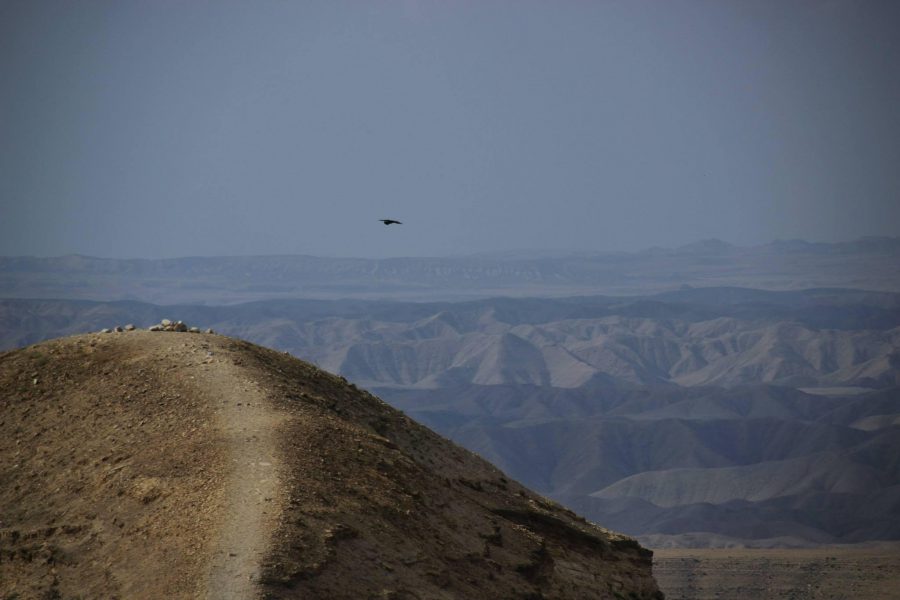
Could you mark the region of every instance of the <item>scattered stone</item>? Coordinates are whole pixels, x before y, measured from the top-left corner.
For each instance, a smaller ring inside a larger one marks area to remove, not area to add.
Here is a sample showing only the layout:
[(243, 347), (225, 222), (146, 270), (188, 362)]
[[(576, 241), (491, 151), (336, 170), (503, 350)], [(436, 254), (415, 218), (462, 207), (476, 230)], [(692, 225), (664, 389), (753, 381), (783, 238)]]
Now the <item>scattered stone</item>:
[(120, 326), (116, 326), (114, 329), (115, 332), (122, 332), (125, 330)]
[(164, 495), (165, 487), (161, 479), (154, 477), (139, 477), (132, 487), (130, 491), (133, 496), (140, 500), (144, 505), (152, 502)]
[(100, 333), (111, 333), (111, 330), (109, 328), (105, 328), (101, 330)]
[[(190, 327), (182, 321), (172, 321), (168, 319), (163, 319), (159, 324), (151, 326), (148, 330), (152, 331), (183, 332), (200, 333), (201, 329), (198, 327)], [(212, 329), (207, 329), (207, 332), (211, 333)]]
[(131, 331), (135, 330), (135, 325), (131, 324), (127, 324), (124, 328), (125, 331)]
[(215, 333), (213, 329), (209, 328), (208, 327), (205, 331), (205, 333), (209, 334), (213, 334)]

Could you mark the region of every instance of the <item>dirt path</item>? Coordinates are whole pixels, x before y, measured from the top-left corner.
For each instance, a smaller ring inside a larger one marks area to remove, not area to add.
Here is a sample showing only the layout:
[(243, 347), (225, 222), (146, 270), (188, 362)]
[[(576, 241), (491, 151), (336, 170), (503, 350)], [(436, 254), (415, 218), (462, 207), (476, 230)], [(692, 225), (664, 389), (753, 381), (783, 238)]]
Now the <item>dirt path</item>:
[(463, 598), (538, 597), (571, 598), (660, 597), (650, 573), (650, 556), (633, 541), (592, 526), (551, 502), (534, 495), (473, 454), (436, 435), (355, 386), (280, 353), (222, 336), (167, 332), (132, 331), (69, 337), (0, 355), (0, 564), (0, 598), (257, 599), (267, 592), (286, 598)]
[(211, 600), (244, 600), (258, 597), (257, 584), (261, 563), (282, 507), (283, 499), (279, 476), (280, 465), (276, 445), (276, 430), (287, 416), (272, 409), (255, 382), (250, 380), (226, 357), (210, 356), (203, 384), (218, 404), (217, 414), (218, 426), (228, 443), (231, 469), (226, 487), (221, 530), (213, 549), (207, 585), (207, 597)]

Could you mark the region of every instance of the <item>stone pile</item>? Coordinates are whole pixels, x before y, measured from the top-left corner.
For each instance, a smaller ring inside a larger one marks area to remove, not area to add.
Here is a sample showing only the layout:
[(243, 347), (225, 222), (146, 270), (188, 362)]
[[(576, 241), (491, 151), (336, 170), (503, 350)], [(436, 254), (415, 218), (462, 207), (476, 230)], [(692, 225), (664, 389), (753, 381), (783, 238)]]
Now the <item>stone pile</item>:
[[(183, 321), (172, 321), (168, 319), (162, 319), (160, 323), (152, 326), (147, 329), (150, 331), (185, 332), (196, 333), (200, 333), (201, 329), (197, 327), (188, 327)], [(99, 333), (107, 333), (129, 331), (135, 330), (135, 326), (131, 323), (122, 327), (117, 325), (114, 329), (104, 328)], [(216, 333), (210, 328), (206, 328), (205, 333), (211, 334)]]
[[(197, 327), (190, 327), (181, 321), (172, 321), (168, 319), (162, 319), (160, 323), (149, 328), (150, 331), (159, 331), (182, 332), (199, 333), (202, 331)], [(215, 332), (212, 329), (208, 328), (204, 332), (210, 334)]]

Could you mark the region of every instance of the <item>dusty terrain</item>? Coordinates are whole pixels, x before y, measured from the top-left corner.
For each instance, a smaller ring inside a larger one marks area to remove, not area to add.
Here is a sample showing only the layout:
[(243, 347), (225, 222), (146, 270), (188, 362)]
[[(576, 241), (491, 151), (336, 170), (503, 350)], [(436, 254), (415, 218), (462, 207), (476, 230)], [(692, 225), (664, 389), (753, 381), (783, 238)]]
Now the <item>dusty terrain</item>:
[[(766, 547), (774, 537), (792, 547), (900, 540), (900, 294), (832, 289), (783, 292), (733, 288), (698, 288), (636, 298), (495, 299), (458, 303), (404, 303), (373, 301), (270, 301), (228, 306), (160, 306), (131, 302), (0, 300), (0, 348), (11, 348), (127, 322), (145, 327), (173, 314), (230, 335), (290, 353), (363, 386), (409, 416), (485, 458), (528, 487), (608, 527), (637, 537), (651, 547), (718, 547), (712, 538), (743, 540), (743, 546)], [(683, 536), (659, 544), (652, 536)]]
[(0, 598), (659, 598), (650, 570), (651, 554), (629, 538), (599, 528), (506, 478), (500, 471), (342, 380), (286, 355), (218, 335), (137, 331), (68, 337), (0, 355)]
[(881, 544), (872, 546), (844, 546), (809, 549), (667, 549), (655, 551), (654, 574), (668, 600), (743, 600), (751, 598), (761, 600), (888, 600), (900, 598), (900, 544)]

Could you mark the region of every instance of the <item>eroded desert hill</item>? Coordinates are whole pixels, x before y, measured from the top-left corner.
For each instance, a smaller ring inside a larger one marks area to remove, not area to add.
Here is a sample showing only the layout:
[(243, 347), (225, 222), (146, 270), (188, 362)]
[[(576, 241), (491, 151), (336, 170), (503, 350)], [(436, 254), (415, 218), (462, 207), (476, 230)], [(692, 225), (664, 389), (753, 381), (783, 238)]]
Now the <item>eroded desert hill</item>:
[[(410, 416), (487, 459), (534, 490), (654, 547), (682, 544), (812, 545), (898, 539), (900, 437), (895, 433), (900, 411), (900, 294), (828, 289), (782, 292), (733, 288), (705, 288), (634, 298), (497, 299), (459, 303), (413, 303), (345, 301), (270, 301), (231, 306), (158, 306), (133, 302), (0, 300), (0, 349), (129, 322), (145, 327), (172, 313), (228, 334), (292, 353), (369, 389)], [(731, 484), (748, 477), (763, 481), (758, 485)]]
[(366, 392), (290, 356), (220, 335), (136, 331), (75, 336), (0, 354), (0, 589), (4, 597), (238, 598), (661, 598), (650, 572), (650, 553), (629, 538), (604, 530), (511, 481), (493, 466), (419, 425)]

